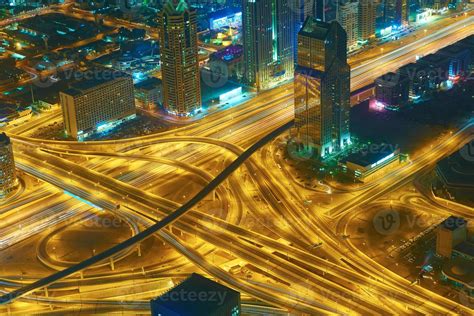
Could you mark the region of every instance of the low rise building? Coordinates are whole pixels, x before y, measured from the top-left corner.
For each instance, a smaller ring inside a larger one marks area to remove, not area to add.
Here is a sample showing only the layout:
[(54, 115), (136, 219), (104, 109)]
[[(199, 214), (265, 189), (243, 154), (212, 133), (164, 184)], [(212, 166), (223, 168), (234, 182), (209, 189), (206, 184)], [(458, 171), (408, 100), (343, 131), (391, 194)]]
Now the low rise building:
[(376, 101), (383, 105), (385, 108), (392, 109), (398, 109), (402, 107), (409, 102), (410, 79), (404, 74), (390, 72), (380, 77), (375, 80), (375, 93)]
[(342, 160), (341, 164), (351, 176), (362, 182), (368, 182), (376, 179), (399, 165), (403, 161), (399, 149), (395, 149), (391, 146), (387, 144), (373, 144), (368, 147), (362, 149), (357, 152), (351, 154)]
[(145, 110), (153, 110), (158, 107), (162, 104), (162, 81), (156, 77), (152, 77), (145, 80), (135, 84), (135, 96), (136, 106), (141, 108)]
[(458, 151), (438, 162), (435, 171), (437, 177), (434, 186), (434, 191), (446, 196), (453, 200), (461, 202), (474, 203), (474, 142), (469, 142)]
[(60, 103), (62, 108), (65, 131), (68, 135), (78, 140), (82, 140), (95, 133), (102, 132), (110, 129), (127, 120), (134, 118), (136, 115), (135, 103), (132, 78), (126, 74), (104, 70), (96, 73), (95, 78), (90, 80), (86, 79), (72, 85), (70, 88), (60, 92)]

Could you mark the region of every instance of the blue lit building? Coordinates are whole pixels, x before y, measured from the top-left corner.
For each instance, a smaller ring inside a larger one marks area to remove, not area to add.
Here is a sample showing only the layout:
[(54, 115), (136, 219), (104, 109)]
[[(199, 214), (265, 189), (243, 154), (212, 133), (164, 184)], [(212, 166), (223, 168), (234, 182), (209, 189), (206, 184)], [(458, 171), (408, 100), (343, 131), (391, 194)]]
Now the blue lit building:
[(152, 316), (237, 316), (241, 315), (240, 293), (214, 281), (208, 279), (198, 274), (194, 273), (181, 283), (169, 291), (150, 301)]

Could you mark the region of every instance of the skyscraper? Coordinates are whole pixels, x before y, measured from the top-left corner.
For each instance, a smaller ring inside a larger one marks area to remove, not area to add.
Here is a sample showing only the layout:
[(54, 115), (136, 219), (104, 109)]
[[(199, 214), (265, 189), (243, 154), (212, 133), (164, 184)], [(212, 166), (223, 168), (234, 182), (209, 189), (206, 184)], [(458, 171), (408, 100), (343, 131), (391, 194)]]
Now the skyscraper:
[[(316, 8), (316, 0), (288, 0), (288, 4), (294, 13), (294, 20), (295, 26), (294, 33), (297, 34), (301, 28), (308, 17), (314, 15)], [(293, 46), (294, 56), (294, 60), (296, 60), (297, 48), (296, 50), (297, 44), (297, 36), (293, 36), (294, 41)]]
[(376, 5), (373, 0), (359, 0), (359, 23), (358, 27), (359, 35), (359, 40), (364, 41), (368, 40), (371, 38), (375, 38), (376, 14)]
[(391, 25), (394, 26), (400, 26), (404, 24), (408, 23), (408, 7), (407, 0), (386, 0), (384, 4), (384, 21), (387, 26)]
[(188, 116), (197, 112), (201, 106), (200, 76), (199, 69), (197, 38), (197, 20), (196, 11), (188, 6), (185, 0), (168, 0), (159, 15), (159, 27), (160, 45), (163, 88), (163, 105), (166, 111), (174, 115), (181, 116)]
[(314, 148), (318, 156), (322, 157), (339, 151), (350, 143), (349, 121), (350, 101), (350, 68), (347, 62), (347, 38), (344, 29), (335, 21), (330, 23), (322, 22), (309, 17), (298, 34), (298, 54), (297, 67), (295, 71), (294, 91), (295, 123), (296, 136), (302, 142), (304, 146)]
[(17, 183), (13, 153), (11, 142), (9, 138), (4, 132), (0, 134), (0, 199), (5, 197), (14, 190), (17, 185)]
[(294, 21), (294, 14), (291, 9), (286, 0), (243, 0), (243, 14), (244, 68), (244, 81), (258, 90), (263, 90), (268, 89), (284, 81), (292, 79), (294, 70), (294, 30), (295, 26)]
[(359, 26), (359, 2), (356, 0), (352, 0), (348, 1), (342, 0), (339, 4), (337, 12), (337, 20), (341, 25), (346, 32), (347, 36), (347, 46), (351, 49), (356, 48), (357, 44), (359, 32), (358, 30)]

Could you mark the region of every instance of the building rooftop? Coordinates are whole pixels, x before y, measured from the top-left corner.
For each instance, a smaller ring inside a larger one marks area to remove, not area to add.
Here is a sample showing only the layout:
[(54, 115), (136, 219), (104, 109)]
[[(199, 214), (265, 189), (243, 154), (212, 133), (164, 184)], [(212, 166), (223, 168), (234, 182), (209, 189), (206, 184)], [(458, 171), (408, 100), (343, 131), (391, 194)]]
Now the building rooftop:
[(472, 144), (468, 143), (462, 148), (458, 151), (447, 157), (443, 159), (437, 163), (437, 173), (445, 182), (451, 186), (457, 187), (474, 188), (474, 159), (472, 158), (474, 154), (469, 151), (474, 150)]
[(313, 17), (308, 17), (304, 23), (299, 33), (300, 34), (314, 38), (323, 40), (327, 38), (331, 25), (330, 23), (323, 22), (318, 20)]
[(465, 259), (461, 257), (455, 257), (444, 265), (443, 270), (443, 274), (449, 278), (463, 284), (468, 286), (468, 287), (472, 288), (474, 283), (474, 269), (472, 269), (472, 261)]
[(471, 257), (474, 257), (474, 244), (468, 241), (463, 241), (465, 242), (462, 242), (456, 246), (455, 246), (454, 250), (458, 252), (462, 253)]
[(442, 227), (451, 231), (453, 231), (461, 227), (462, 227), (466, 226), (467, 222), (465, 219), (459, 217), (453, 216), (451, 216), (449, 217), (441, 223)]
[(75, 83), (71, 84), (70, 88), (64, 90), (61, 92), (74, 96), (79, 95), (87, 91), (112, 81), (118, 78), (128, 77), (131, 78), (128, 74), (122, 72), (110, 70), (106, 69), (106, 70), (95, 71), (93, 75), (94, 78), (90, 79), (84, 79)]
[(405, 73), (401, 72), (393, 73), (395, 72), (389, 72), (377, 78), (376, 81), (377, 84), (387, 85), (390, 84), (394, 86), (395, 85), (399, 83), (400, 83), (400, 81), (408, 79), (408, 77)]
[(188, 4), (185, 0), (167, 0), (167, 1), (163, 7), (163, 11), (167, 13), (169, 15), (180, 15), (184, 13), (186, 11), (190, 10), (190, 8)]
[(440, 63), (448, 63), (450, 58), (441, 54), (435, 53), (426, 56), (418, 60), (418, 63), (426, 64), (432, 66), (439, 66)]
[(469, 53), (469, 49), (460, 45), (451, 45), (449, 46), (448, 46), (439, 50), (436, 54), (447, 55), (447, 56), (456, 55), (462, 53)]
[(10, 144), (10, 138), (4, 133), (6, 132), (2, 132), (0, 135), (0, 144), (1, 146), (5, 146), (9, 144)]
[[(380, 164), (394, 156), (398, 151), (398, 149), (394, 150), (392, 146), (385, 144), (374, 144), (357, 152), (353, 153), (346, 157), (345, 164), (349, 162), (357, 165), (365, 167), (369, 167), (375, 164)], [(376, 150), (371, 149), (376, 147)]]
[(170, 299), (173, 297), (180, 297), (180, 293), (195, 293), (198, 298), (200, 293), (208, 293), (212, 292), (217, 294), (222, 293), (220, 297), (224, 296), (226, 300), (240, 295), (240, 293), (223, 285), (208, 279), (198, 274), (194, 273), (191, 276), (175, 287), (162, 295), (152, 300), (151, 305), (156, 304), (161, 306), (180, 315), (189, 315), (190, 311), (192, 311), (193, 315), (210, 315), (216, 307), (216, 302), (209, 299), (205, 300), (201, 299), (189, 300)]
[(152, 90), (156, 88), (158, 86), (162, 85), (162, 80), (158, 78), (154, 77), (150, 77), (134, 85), (136, 89), (147, 90)]

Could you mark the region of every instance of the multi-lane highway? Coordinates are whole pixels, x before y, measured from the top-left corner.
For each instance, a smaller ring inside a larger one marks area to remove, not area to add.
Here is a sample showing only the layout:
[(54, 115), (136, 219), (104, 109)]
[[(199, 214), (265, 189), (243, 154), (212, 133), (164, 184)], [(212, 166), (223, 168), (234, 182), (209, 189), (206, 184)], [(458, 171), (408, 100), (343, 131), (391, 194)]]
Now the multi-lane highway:
[[(306, 207), (305, 191), (290, 183), (264, 150), (260, 156), (258, 149), (290, 126), (293, 117), (291, 84), (264, 92), (242, 106), (215, 113), (194, 124), (163, 133), (123, 140), (76, 143), (34, 139), (26, 135), (27, 128), (19, 127), (10, 128), (18, 167), (29, 174), (129, 221), (135, 229), (133, 236), (125, 242), (45, 278), (31, 278), (32, 283), (4, 281), (2, 303), (11, 303), (5, 308), (0, 306), (0, 312), (22, 313), (18, 306), (55, 306), (69, 312), (78, 303), (86, 309), (129, 312), (143, 311), (149, 296), (165, 289), (160, 282), (170, 276), (168, 270), (156, 272), (147, 286), (141, 281), (145, 273), (108, 271), (107, 276), (80, 275), (82, 280), (75, 285), (71, 279), (83, 270), (118, 254), (129, 255), (128, 250), (152, 236), (162, 239), (179, 254), (204, 272), (269, 305), (310, 314), (359, 314), (363, 315), (408, 314), (469, 314), (469, 309), (418, 286), (411, 286), (409, 281), (383, 267), (358, 249), (349, 241), (341, 239), (350, 220), (362, 207), (411, 180), (429, 164), (455, 150), (472, 136), (472, 122), (421, 155), (413, 158), (411, 164), (386, 176), (378, 183), (350, 193), (351, 202), (343, 205), (334, 204), (325, 210)], [(359, 86), (369, 82), (380, 72), (413, 60), (417, 54), (424, 54), (473, 33), (472, 18), (467, 18), (461, 23), (455, 22), (452, 27), (425, 37), (405, 50), (395, 50), (353, 69), (353, 79)], [(29, 230), (23, 239), (38, 234), (46, 223), (59, 228), (64, 217), (77, 218), (91, 206), (68, 199), (61, 201), (60, 196), (56, 204), (52, 203), (50, 208), (33, 210), (39, 229), (35, 227), (35, 217), (28, 222)], [(210, 258), (216, 250), (226, 251), (255, 268), (257, 276), (251, 279), (234, 275)], [(165, 226), (170, 226), (200, 241), (203, 247), (193, 247), (189, 240)], [(56, 112), (31, 123), (33, 127), (41, 126), (57, 118)], [(109, 284), (111, 289), (100, 294), (91, 285), (96, 280)], [(42, 261), (61, 269), (62, 263), (49, 260), (43, 245), (40, 255)], [(221, 212), (215, 213), (205, 206), (214, 198)], [(268, 309), (278, 312), (274, 307), (249, 305), (249, 309), (256, 311)], [(26, 214), (17, 214), (10, 219), (15, 223), (25, 218)], [(5, 212), (15, 209), (15, 204), (4, 206)], [(6, 227), (5, 234), (15, 237), (15, 232)], [(183, 265), (175, 257), (170, 264)], [(68, 293), (72, 289), (80, 291), (81, 295)], [(191, 182), (202, 189), (191, 189)], [(53, 298), (43, 293), (54, 291)], [(12, 244), (20, 241), (8, 237)], [(138, 227), (147, 228), (139, 233)], [(207, 203), (200, 203), (206, 197)]]

